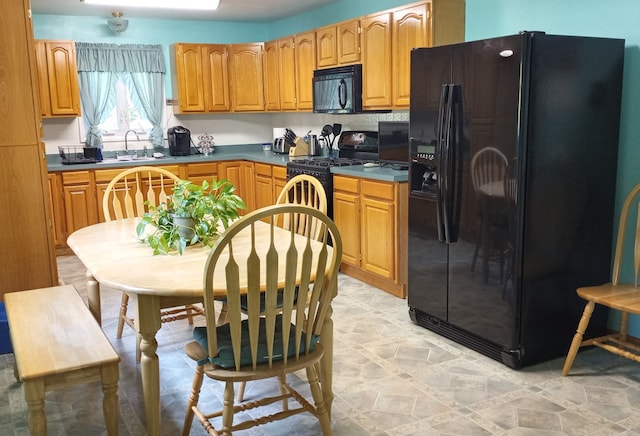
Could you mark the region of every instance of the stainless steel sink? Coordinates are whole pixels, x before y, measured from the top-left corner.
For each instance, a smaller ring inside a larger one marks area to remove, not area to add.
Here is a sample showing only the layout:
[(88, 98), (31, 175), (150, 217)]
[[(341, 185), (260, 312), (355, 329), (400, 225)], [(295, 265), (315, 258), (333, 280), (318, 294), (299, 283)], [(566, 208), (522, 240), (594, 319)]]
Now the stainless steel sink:
[(157, 162), (174, 159), (173, 157), (164, 157), (160, 158), (148, 157), (138, 157), (132, 156), (128, 157), (122, 157), (115, 158), (105, 158), (101, 161), (96, 164), (110, 164), (123, 163), (134, 162), (138, 163), (151, 162)]

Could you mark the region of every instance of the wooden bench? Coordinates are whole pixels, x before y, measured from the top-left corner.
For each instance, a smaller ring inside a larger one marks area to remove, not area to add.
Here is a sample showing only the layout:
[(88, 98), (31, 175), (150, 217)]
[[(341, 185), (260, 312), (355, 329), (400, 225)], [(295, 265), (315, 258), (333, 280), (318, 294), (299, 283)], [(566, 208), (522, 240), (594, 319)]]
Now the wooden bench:
[(24, 382), (25, 397), (28, 407), (28, 424), (31, 435), (47, 435), (47, 425), (44, 407), (45, 392), (65, 386), (101, 380), (103, 393), (103, 411), (108, 435), (118, 434), (118, 395), (119, 363), (120, 359), (73, 285), (66, 285), (25, 291), (6, 293), (4, 297), (10, 335), (16, 362), (17, 377)]

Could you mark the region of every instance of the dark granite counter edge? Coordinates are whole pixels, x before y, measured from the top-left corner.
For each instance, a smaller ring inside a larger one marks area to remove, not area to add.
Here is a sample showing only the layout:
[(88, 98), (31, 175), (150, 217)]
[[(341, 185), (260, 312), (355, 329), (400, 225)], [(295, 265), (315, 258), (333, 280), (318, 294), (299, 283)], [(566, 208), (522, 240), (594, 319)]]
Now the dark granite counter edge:
[[(217, 146), (214, 153), (208, 156), (198, 154), (186, 156), (170, 156), (168, 148), (162, 151), (166, 157), (152, 160), (130, 161), (121, 161), (105, 163), (74, 164), (72, 165), (62, 164), (57, 154), (47, 155), (48, 172), (95, 170), (119, 168), (124, 168), (143, 165), (161, 165), (184, 164), (238, 160), (246, 160), (273, 165), (286, 166), (289, 161), (289, 156), (285, 154), (277, 154), (270, 151), (263, 151), (261, 144), (251, 144), (247, 145)], [(332, 167), (331, 172), (335, 174), (393, 182), (406, 182), (408, 178), (407, 171), (399, 171), (384, 167), (366, 168), (361, 165), (345, 167)], [(110, 154), (104, 157), (112, 157)]]

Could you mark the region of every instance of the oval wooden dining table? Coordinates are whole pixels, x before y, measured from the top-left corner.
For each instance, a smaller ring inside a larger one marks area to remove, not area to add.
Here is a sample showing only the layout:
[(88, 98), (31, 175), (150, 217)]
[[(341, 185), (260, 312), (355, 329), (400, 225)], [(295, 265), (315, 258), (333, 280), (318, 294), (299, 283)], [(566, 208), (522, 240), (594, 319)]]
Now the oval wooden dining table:
[[(181, 255), (153, 255), (152, 249), (137, 238), (136, 227), (141, 218), (132, 218), (96, 224), (77, 230), (68, 237), (67, 244), (87, 269), (87, 287), (88, 305), (94, 317), (101, 325), (100, 285), (127, 293), (136, 304), (136, 329), (140, 337), (142, 386), (148, 435), (160, 435), (160, 378), (156, 334), (161, 327), (161, 308), (202, 302), (203, 290), (203, 275), (206, 261), (211, 248), (203, 246), (191, 246)], [(333, 399), (331, 369), (333, 358), (333, 324), (330, 317), (325, 322), (322, 337), (326, 351), (322, 364), (325, 369), (322, 384), (326, 404), (330, 412)], [(269, 225), (264, 224), (262, 233), (257, 226), (255, 247), (267, 246)], [(226, 296), (226, 285), (223, 277), (214, 278), (214, 295), (221, 297)], [(238, 256), (244, 246), (248, 254), (251, 244), (248, 233), (246, 243), (238, 240), (233, 253)], [(288, 231), (277, 229), (283, 231), (282, 244), (288, 244)], [(321, 249), (321, 243), (312, 241), (312, 248)], [(299, 236), (301, 246), (306, 243), (306, 238)]]

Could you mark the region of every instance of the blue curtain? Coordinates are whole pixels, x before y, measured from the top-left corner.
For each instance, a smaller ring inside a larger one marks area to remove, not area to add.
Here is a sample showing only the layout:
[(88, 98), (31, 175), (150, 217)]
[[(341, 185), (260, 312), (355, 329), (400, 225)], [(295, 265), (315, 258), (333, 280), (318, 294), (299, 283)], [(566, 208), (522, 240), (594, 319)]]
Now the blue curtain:
[(163, 104), (164, 75), (161, 73), (131, 73), (127, 75), (133, 86), (128, 89), (133, 89), (137, 92), (132, 93), (132, 101), (139, 113), (145, 113), (152, 126), (149, 136), (150, 141), (154, 147), (163, 148), (163, 132), (161, 127)]
[(161, 45), (155, 45), (88, 43), (77, 42), (76, 47), (81, 93), (81, 99), (88, 128), (87, 145), (101, 144), (101, 136), (97, 127), (111, 110), (115, 102), (115, 95), (111, 95), (117, 75), (123, 75), (132, 85), (132, 100), (138, 111), (145, 113), (152, 125), (150, 140), (154, 146), (163, 147), (161, 125), (163, 102), (165, 63)]
[(86, 138), (86, 142), (87, 146), (91, 146), (102, 147), (102, 136), (98, 127), (101, 122), (103, 122), (116, 103), (113, 91), (116, 78), (116, 74), (112, 72), (84, 71), (78, 72), (79, 78), (80, 95), (83, 108), (83, 116), (87, 133)]

